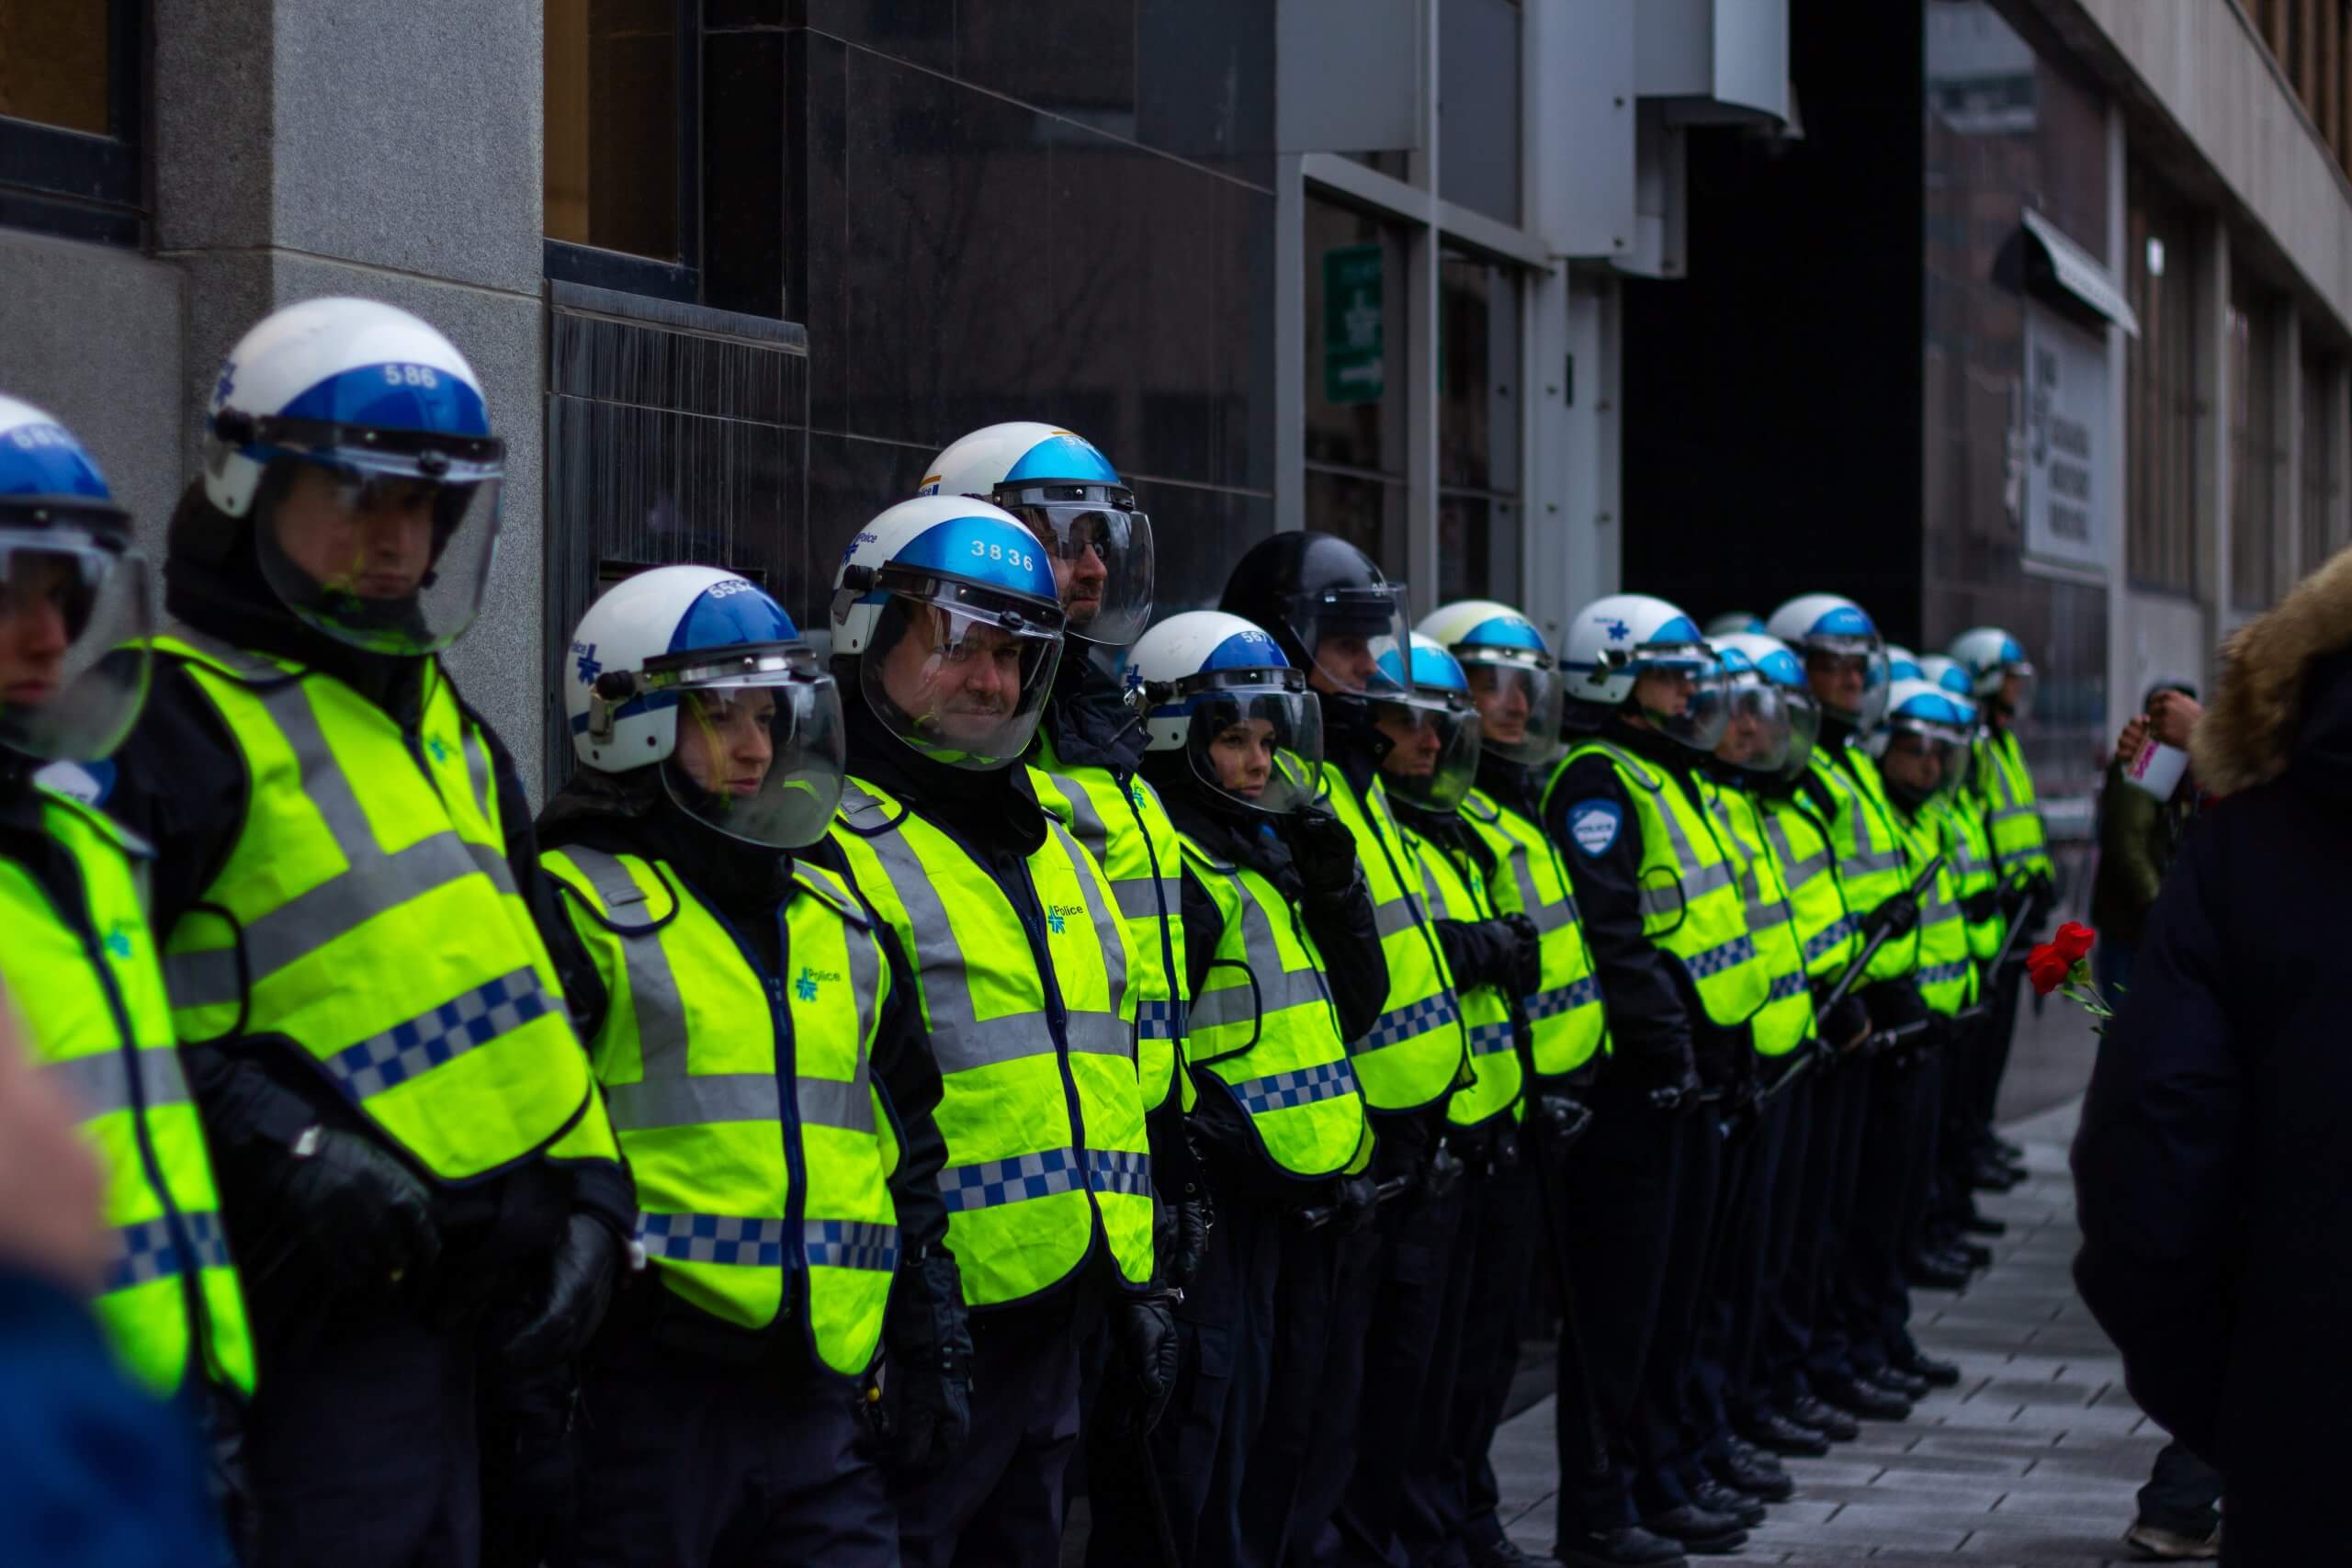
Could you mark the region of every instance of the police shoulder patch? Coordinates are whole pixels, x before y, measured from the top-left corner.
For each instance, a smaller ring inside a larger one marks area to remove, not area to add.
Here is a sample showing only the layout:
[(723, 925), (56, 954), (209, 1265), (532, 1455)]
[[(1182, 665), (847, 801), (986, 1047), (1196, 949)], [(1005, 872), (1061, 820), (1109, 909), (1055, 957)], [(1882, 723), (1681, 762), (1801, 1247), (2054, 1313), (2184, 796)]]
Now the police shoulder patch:
[(1606, 852), (1615, 841), (1622, 827), (1623, 807), (1615, 801), (1596, 798), (1574, 804), (1568, 810), (1568, 823), (1571, 834), (1583, 853), (1596, 858)]

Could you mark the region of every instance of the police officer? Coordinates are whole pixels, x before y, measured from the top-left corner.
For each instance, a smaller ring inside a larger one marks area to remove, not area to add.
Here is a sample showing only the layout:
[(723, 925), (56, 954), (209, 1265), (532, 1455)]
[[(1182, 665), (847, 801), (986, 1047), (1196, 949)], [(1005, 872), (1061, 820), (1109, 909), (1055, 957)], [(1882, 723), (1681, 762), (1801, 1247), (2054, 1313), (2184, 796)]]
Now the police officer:
[(1104, 1386), (1139, 1439), (1170, 1391), (1178, 1346), (1165, 1292), (1155, 1291), (1152, 1185), (1136, 1052), (1130, 938), (1099, 864), (1037, 802), (1020, 759), (1033, 739), (1061, 650), (1063, 614), (1046, 547), (1013, 517), (985, 502), (939, 495), (893, 505), (859, 532), (837, 570), (831, 613), (835, 678), (860, 694), (847, 707), (849, 779), (826, 852), (893, 931), (906, 954), (945, 1089), (935, 1117), (947, 1151), (938, 1179), (972, 1325), (973, 1438), (952, 1469), (896, 1477), (902, 1553), (910, 1563), (1052, 1560), (1061, 1533), (1063, 1476), (1078, 1438), (1080, 1345), (1107, 1307), (1114, 1356)]
[(105, 1173), (105, 1263), (94, 1311), (126, 1371), (157, 1397), (184, 1399), (219, 1433), (229, 1429), (255, 1381), (253, 1350), (202, 1128), (180, 1065), (159, 958), (143, 904), (147, 852), (91, 807), (35, 779), (36, 768), (95, 793), (110, 754), (137, 716), (149, 675), (145, 567), (96, 464), (50, 414), (0, 396), (0, 916), (9, 935), (0, 945), (0, 978), (24, 1020), (31, 1061), (65, 1091)]
[(1724, 676), (1695, 625), (1675, 605), (1643, 595), (1612, 595), (1583, 607), (1572, 619), (1563, 660), (1577, 739), (1545, 786), (1542, 819), (1573, 871), (1579, 909), (1609, 1012), (1611, 1050), (1592, 1089), (1594, 1124), (1571, 1162), (1570, 1331), (1582, 1335), (1576, 1358), (1591, 1380), (1587, 1401), (1560, 1403), (1561, 1504), (1558, 1557), (1575, 1564), (1678, 1562), (1677, 1541), (1703, 1551), (1735, 1550), (1746, 1538), (1736, 1519), (1697, 1506), (1674, 1469), (1717, 1169), (1714, 1121), (1698, 1113), (1702, 1081), (1719, 1096), (1736, 1096), (1752, 1073), (1747, 1021), (1766, 1005), (1770, 979), (1748, 932), (1738, 867), (1707, 813), (1691, 769), (1713, 749), (1725, 723)]
[[(1540, 790), (1560, 742), (1564, 695), (1562, 675), (1540, 630), (1517, 609), (1493, 601), (1458, 601), (1433, 611), (1419, 626), (1462, 665), (1481, 725), (1476, 775), (1458, 810), (1485, 852), (1487, 889), (1498, 911), (1525, 917), (1536, 933), (1539, 957), (1534, 985), (1513, 996), (1516, 1032), (1527, 1084), (1513, 1159), (1497, 1157), (1485, 1179), (1477, 1222), (1464, 1242), (1485, 1265), (1464, 1320), (1449, 1486), (1457, 1503), (1453, 1527), (1456, 1548), (1475, 1568), (1529, 1561), (1507, 1537), (1498, 1514), (1499, 1492), (1487, 1452), (1517, 1369), (1518, 1315), (1540, 1243), (1561, 1270), (1568, 1151), (1589, 1121), (1577, 1097), (1607, 1035), (1604, 1008), (1562, 853), (1541, 825)], [(1563, 1369), (1563, 1399), (1580, 1399), (1581, 1375)]]
[(639, 1193), (638, 1237), (658, 1284), (630, 1291), (609, 1318), (582, 1377), (582, 1485), (572, 1561), (583, 1563), (897, 1562), (897, 1524), (880, 1467), (863, 1450), (865, 1378), (888, 1327), (903, 1437), (917, 1465), (951, 1454), (968, 1425), (968, 1335), (936, 1179), (944, 1153), (932, 1117), (941, 1089), (895, 942), (839, 877), (790, 853), (823, 836), (842, 790), (844, 738), (838, 690), (782, 608), (746, 579), (709, 567), (672, 566), (627, 579), (592, 605), (573, 634), (565, 705), (580, 770), (541, 817), (542, 861), (562, 897), (548, 932)]
[(154, 910), (182, 1055), (212, 1141), (229, 1230), (239, 1245), (262, 1375), (245, 1429), (258, 1515), (257, 1563), (472, 1562), (480, 1545), (476, 1394), (488, 1371), (561, 1362), (594, 1332), (625, 1261), (635, 1202), (531, 910), (542, 892), (523, 791), (498, 738), (465, 704), (437, 656), (473, 623), (492, 557), (504, 457), (472, 369), (443, 335), (405, 311), (364, 299), (318, 299), (281, 309), (245, 334), (221, 367), (206, 422), (206, 466), (172, 520), (164, 604), (187, 631), (155, 638), (156, 688), (119, 762), (107, 807), (157, 849)]
[[(1306, 1457), (1292, 1550), (1311, 1550), (1327, 1529), (1344, 1530), (1354, 1552), (1385, 1556), (1401, 1489), (1398, 1431), (1410, 1420), (1434, 1344), (1445, 1283), (1435, 1202), (1461, 1169), (1442, 1145), (1447, 1093), (1470, 1078), (1466, 1032), (1443, 949), (1428, 914), (1413, 861), (1391, 813), (1379, 766), (1393, 742), (1374, 721), (1373, 702), (1403, 700), (1408, 631), (1402, 584), (1391, 583), (1359, 548), (1331, 535), (1280, 533), (1248, 550), (1230, 574), (1220, 607), (1266, 629), (1321, 697), (1327, 752), (1322, 788), (1337, 824), (1348, 831), (1369, 883), (1388, 975), (1387, 998), (1370, 1032), (1352, 1043), (1352, 1059), (1374, 1126), (1374, 1176), (1390, 1198), (1342, 1270), (1370, 1269), (1372, 1283), (1340, 1290), (1343, 1316), (1332, 1334), (1335, 1364), (1322, 1401), (1326, 1431), (1354, 1435), (1319, 1443)], [(1307, 834), (1336, 832), (1319, 819)]]
[[(1277, 1471), (1267, 1452), (1303, 1453), (1316, 1443), (1341, 1235), (1371, 1219), (1370, 1133), (1345, 1043), (1369, 1031), (1388, 988), (1372, 905), (1348, 835), (1303, 836), (1323, 761), (1319, 702), (1261, 628), (1218, 612), (1191, 612), (1159, 622), (1136, 646), (1128, 661), (1148, 708), (1145, 772), (1180, 832), (1191, 1064), (1202, 1091), (1193, 1120), (1218, 1217), (1214, 1244), (1177, 1313), (1188, 1349), (1178, 1391), (1151, 1443), (1175, 1560), (1205, 1567), (1274, 1561), (1289, 1518), (1298, 1467)], [(1099, 1505), (1090, 1548), (1151, 1561), (1159, 1544), (1106, 1533)]]
[[(1919, 909), (1909, 845), (1863, 738), (1875, 731), (1886, 709), (1890, 659), (1873, 620), (1849, 599), (1819, 592), (1787, 601), (1770, 616), (1770, 634), (1798, 652), (1825, 718), (1803, 787), (1829, 829), (1842, 890), (1870, 955), (1857, 987), (1873, 1031), (1883, 1037), (1917, 1036), (1930, 1019), (1917, 985)], [(1882, 1054), (1828, 1079), (1815, 1144), (1835, 1167), (1826, 1185), (1833, 1204), (1823, 1215), (1825, 1279), (1810, 1332), (1806, 1380), (1812, 1397), (1787, 1412), (1815, 1429), (1841, 1438), (1848, 1427), (1837, 1417), (1901, 1419), (1910, 1414), (1910, 1385), (1892, 1387), (1880, 1381), (1891, 1367), (1883, 1335), (1890, 1289), (1901, 1289), (1903, 1183), (1911, 1151), (1905, 1140), (1911, 1087), (1899, 1058)]]

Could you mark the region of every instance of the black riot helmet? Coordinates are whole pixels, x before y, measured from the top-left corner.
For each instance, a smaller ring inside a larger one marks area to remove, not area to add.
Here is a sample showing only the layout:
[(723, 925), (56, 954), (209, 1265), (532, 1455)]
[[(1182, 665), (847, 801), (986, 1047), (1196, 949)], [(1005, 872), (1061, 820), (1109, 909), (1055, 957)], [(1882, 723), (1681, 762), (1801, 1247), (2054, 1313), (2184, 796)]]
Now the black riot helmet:
[(1410, 635), (1404, 584), (1390, 581), (1363, 551), (1339, 536), (1309, 531), (1278, 533), (1256, 545), (1239, 559), (1229, 577), (1218, 609), (1247, 619), (1271, 633), (1293, 665), (1307, 671), (1309, 683), (1326, 700), (1404, 695), (1391, 672), (1406, 667)]

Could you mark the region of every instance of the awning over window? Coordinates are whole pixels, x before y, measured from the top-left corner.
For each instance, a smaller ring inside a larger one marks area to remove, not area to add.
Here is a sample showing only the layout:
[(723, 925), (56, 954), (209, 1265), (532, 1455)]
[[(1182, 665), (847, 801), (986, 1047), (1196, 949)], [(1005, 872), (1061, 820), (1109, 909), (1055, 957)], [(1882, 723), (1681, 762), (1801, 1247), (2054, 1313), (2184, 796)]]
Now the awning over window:
[(2107, 269), (2041, 213), (2028, 207), (2021, 211), (2030, 260), (2028, 277), (2034, 281), (2046, 281), (2074, 302), (2117, 324), (2130, 336), (2139, 336), (2138, 322), (2121, 290), (2115, 286)]

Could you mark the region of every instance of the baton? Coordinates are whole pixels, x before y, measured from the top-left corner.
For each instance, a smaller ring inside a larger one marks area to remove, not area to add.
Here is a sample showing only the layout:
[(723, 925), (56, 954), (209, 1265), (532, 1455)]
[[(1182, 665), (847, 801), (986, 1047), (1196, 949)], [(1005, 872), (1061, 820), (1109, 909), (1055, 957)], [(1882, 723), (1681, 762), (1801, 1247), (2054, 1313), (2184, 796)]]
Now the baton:
[[(1894, 934), (1891, 925), (1882, 923), (1828, 995), (1816, 1007), (1816, 1014), (1826, 1013), (1841, 1001), (1862, 977), (1870, 961)], [(1945, 864), (1945, 857), (1939, 853), (1930, 861), (1919, 878), (1906, 890), (1906, 896), (1916, 901), (1933, 882)]]
[[(1415, 1178), (1408, 1176), (1399, 1176), (1379, 1183), (1375, 1189), (1375, 1205), (1384, 1205), (1402, 1195), (1413, 1185)], [(1320, 1228), (1330, 1222), (1336, 1214), (1336, 1205), (1324, 1204), (1303, 1209), (1297, 1212), (1297, 1219), (1304, 1228), (1311, 1230)]]

